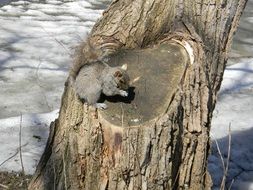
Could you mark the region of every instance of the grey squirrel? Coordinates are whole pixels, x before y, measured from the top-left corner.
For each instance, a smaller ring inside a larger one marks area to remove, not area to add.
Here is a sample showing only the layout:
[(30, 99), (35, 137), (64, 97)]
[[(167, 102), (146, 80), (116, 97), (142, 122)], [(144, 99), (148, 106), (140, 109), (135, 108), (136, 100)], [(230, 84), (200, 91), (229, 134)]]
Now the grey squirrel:
[(130, 82), (129, 76), (126, 71), (128, 66), (126, 64), (121, 67), (111, 67), (104, 63), (100, 62), (96, 62), (82, 66), (80, 70), (77, 75), (74, 85), (76, 92), (80, 99), (85, 100), (88, 105), (92, 105), (97, 108), (106, 109), (107, 105), (104, 103), (97, 103), (102, 93), (107, 96), (111, 96), (118, 95), (125, 97), (129, 95), (126, 90), (129, 88), (129, 80)]

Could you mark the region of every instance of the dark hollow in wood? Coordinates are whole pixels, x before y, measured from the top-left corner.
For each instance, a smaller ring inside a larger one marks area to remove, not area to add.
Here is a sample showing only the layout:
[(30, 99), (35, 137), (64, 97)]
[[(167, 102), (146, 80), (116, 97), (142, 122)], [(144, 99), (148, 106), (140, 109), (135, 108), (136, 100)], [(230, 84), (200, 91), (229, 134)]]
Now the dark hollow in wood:
[(134, 126), (139, 125), (142, 123), (153, 119), (164, 113), (168, 107), (169, 102), (181, 79), (188, 61), (187, 51), (181, 45), (173, 43), (166, 43), (158, 45), (149, 48), (136, 50), (125, 50), (110, 58), (108, 64), (111, 66), (118, 66), (126, 63), (128, 66), (128, 72), (130, 76), (132, 84), (130, 85), (128, 97), (122, 97), (118, 96), (110, 97), (103, 97), (102, 100), (108, 105), (108, 109), (99, 112), (102, 117), (110, 123), (117, 126)]

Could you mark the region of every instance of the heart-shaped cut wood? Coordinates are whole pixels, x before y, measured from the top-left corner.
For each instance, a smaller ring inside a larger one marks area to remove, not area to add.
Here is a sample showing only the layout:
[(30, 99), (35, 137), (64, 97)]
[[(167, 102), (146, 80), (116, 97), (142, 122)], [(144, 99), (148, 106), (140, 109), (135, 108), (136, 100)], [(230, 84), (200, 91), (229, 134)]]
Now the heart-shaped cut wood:
[(127, 64), (132, 86), (129, 89), (129, 93), (128, 97), (122, 97), (118, 96), (112, 97), (105, 97), (105, 102), (108, 106), (108, 109), (99, 111), (100, 117), (113, 125), (126, 127), (127, 126), (135, 126), (154, 119), (163, 114), (167, 110), (170, 101), (182, 77), (189, 59), (186, 51), (183, 46), (175, 43), (165, 43), (149, 48), (137, 50), (125, 50), (118, 53), (115, 56), (111, 57), (108, 64), (111, 66), (120, 66), (124, 64)]

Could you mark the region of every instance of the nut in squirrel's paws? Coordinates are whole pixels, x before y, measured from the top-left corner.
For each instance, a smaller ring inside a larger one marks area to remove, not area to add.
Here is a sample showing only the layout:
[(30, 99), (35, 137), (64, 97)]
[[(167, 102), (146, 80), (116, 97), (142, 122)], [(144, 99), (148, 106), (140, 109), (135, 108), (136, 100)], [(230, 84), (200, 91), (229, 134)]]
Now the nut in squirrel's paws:
[(95, 106), (96, 108), (101, 109), (107, 109), (107, 105), (104, 103), (96, 103)]
[(120, 95), (124, 97), (127, 97), (128, 96), (128, 92), (124, 91), (125, 90), (120, 90)]

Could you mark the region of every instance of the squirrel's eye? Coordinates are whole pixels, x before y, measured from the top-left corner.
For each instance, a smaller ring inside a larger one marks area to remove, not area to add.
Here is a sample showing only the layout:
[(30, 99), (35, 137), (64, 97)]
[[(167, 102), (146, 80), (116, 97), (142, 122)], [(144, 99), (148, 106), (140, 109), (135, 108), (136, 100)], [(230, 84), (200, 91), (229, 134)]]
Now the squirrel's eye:
[(122, 73), (120, 71), (116, 71), (114, 74), (114, 77), (122, 77)]

